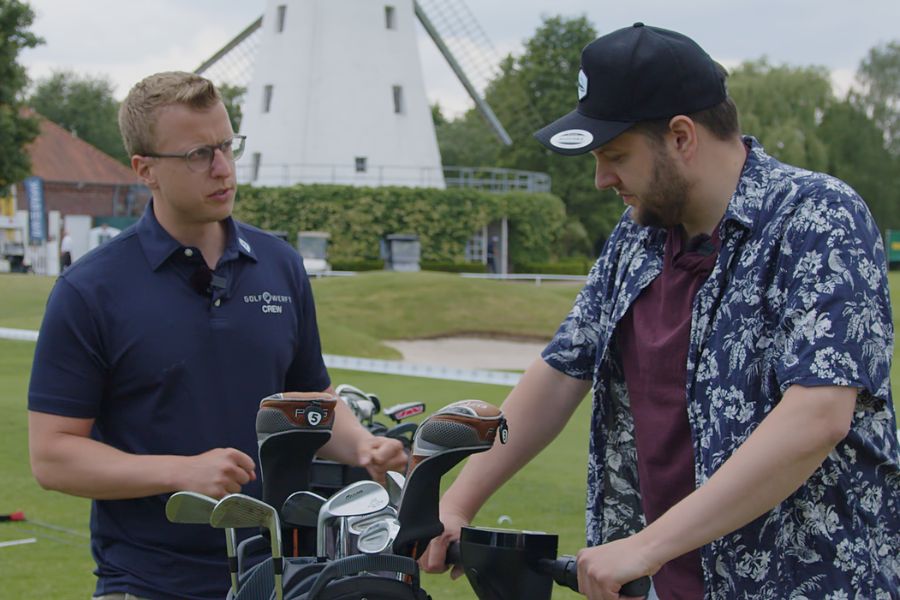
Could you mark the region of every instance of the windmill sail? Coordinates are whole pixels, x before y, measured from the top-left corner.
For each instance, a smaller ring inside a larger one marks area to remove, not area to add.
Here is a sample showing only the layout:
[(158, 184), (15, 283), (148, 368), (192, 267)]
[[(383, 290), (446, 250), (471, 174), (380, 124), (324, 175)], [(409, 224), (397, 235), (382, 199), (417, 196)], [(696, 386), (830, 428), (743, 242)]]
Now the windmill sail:
[(495, 53), (492, 45), (462, 0), (414, 0), (415, 14), (469, 95), (500, 141), (506, 145), (511, 145), (512, 141), (502, 124), (484, 98), (484, 90), (496, 74), (494, 66), (498, 62), (492, 58)]
[(261, 35), (262, 15), (247, 27), (221, 49), (195, 69), (194, 73), (208, 78), (219, 84), (228, 84), (246, 88), (249, 84), (258, 52)]

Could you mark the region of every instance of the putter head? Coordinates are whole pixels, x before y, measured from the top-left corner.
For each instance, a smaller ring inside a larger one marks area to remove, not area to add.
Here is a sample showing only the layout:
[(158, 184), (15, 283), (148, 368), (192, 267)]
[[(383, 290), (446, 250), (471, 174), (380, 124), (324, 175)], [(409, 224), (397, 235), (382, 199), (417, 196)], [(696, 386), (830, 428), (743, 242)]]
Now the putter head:
[(261, 400), (256, 420), (256, 428), (259, 447), (259, 462), (262, 479), (262, 499), (270, 505), (281, 507), (292, 492), (309, 489), (311, 463), (314, 455), (330, 438), (334, 421), (336, 396), (322, 392), (285, 392), (269, 396)]
[(200, 493), (189, 491), (178, 491), (171, 495), (167, 501), (165, 509), (167, 518), (171, 523), (188, 524), (209, 524), (210, 516), (217, 503), (215, 499)]
[(324, 497), (309, 491), (304, 490), (292, 493), (284, 502), (281, 513), (283, 524), (293, 527), (316, 527), (319, 511), (326, 501)]

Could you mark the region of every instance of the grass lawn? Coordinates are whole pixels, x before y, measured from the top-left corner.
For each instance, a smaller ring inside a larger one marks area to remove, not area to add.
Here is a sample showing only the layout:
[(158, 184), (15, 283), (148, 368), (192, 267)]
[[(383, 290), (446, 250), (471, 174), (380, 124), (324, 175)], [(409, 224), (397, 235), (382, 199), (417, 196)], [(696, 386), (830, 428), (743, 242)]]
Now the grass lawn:
[(461, 278), (457, 275), (424, 272), (416, 274), (381, 272), (373, 272), (354, 277), (316, 279), (313, 284), (321, 335), (326, 353), (389, 359), (401, 357), (397, 351), (381, 344), (380, 340), (422, 338), (462, 334), (498, 335), (513, 338), (548, 341), (570, 308), (580, 286), (569, 284), (548, 284), (540, 285)]
[[(547, 340), (568, 310), (579, 287), (567, 285), (535, 285), (463, 279), (453, 275), (375, 273), (354, 278), (315, 280), (314, 287), (326, 353), (387, 358), (396, 356), (378, 340), (473, 333)], [(37, 543), (0, 548), (0, 575), (4, 575), (1, 598), (89, 598), (94, 584), (88, 538), (89, 501), (39, 489), (28, 467), (26, 395), (34, 343), (0, 340), (0, 474), (0, 515), (23, 509), (30, 521), (19, 523), (0, 523), (0, 542), (35, 537)], [(495, 526), (501, 514), (511, 518), (510, 528), (539, 530), (560, 534), (559, 553), (574, 553), (583, 544), (583, 506), (589, 406), (584, 402), (559, 438), (533, 462), (502, 488), (479, 513), (477, 525)], [(477, 398), (499, 404), (510, 389), (504, 387), (332, 370), (334, 384), (349, 383), (378, 394), (385, 405), (415, 400), (425, 400), (429, 413), (458, 399)], [(52, 278), (0, 274), (0, 327), (37, 329)], [(461, 600), (475, 597), (465, 580), (451, 581), (447, 576), (423, 576), (423, 586), (437, 600)], [(891, 273), (891, 297), (900, 297), (900, 274)], [(553, 598), (569, 600), (582, 597), (556, 586)], [(452, 481), (455, 470), (443, 479), (444, 487)], [(895, 351), (893, 382), (899, 367)]]
[[(397, 355), (377, 340), (414, 337), (417, 329), (432, 337), (463, 332), (548, 339), (570, 306), (578, 287), (569, 285), (525, 285), (463, 279), (457, 276), (426, 273), (412, 276), (378, 273), (350, 279), (315, 280), (314, 285), (326, 353), (389, 358)], [(37, 543), (0, 547), (0, 574), (16, 574), (4, 579), (0, 598), (90, 598), (95, 581), (88, 537), (89, 501), (39, 489), (28, 467), (26, 395), (34, 344), (0, 339), (0, 473), (4, 473), (0, 493), (0, 515), (23, 509), (29, 521), (0, 523), (0, 542), (37, 537)], [(479, 514), (477, 525), (495, 526), (501, 514), (513, 519), (509, 527), (559, 533), (561, 552), (573, 553), (583, 545), (583, 513), (588, 411), (586, 403), (563, 435), (543, 455), (496, 494)], [(428, 413), (459, 399), (479, 398), (499, 405), (510, 389), (506, 387), (332, 370), (334, 384), (349, 383), (378, 394), (385, 405), (416, 400), (426, 401)], [(53, 278), (5, 275), (0, 276), (0, 327), (38, 329)], [(466, 580), (451, 581), (449, 577), (423, 575), (423, 586), (437, 600), (461, 600), (475, 597)], [(554, 598), (579, 598), (576, 594), (560, 589)], [(442, 480), (445, 486), (452, 482), (456, 469)], [(541, 501), (522, 502), (523, 497)]]

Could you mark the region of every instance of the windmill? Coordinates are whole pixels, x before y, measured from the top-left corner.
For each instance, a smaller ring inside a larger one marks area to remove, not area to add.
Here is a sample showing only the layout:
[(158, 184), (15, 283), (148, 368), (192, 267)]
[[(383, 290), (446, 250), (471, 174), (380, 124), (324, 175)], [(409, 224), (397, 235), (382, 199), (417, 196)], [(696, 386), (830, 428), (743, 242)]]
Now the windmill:
[(356, 185), (393, 185), (445, 187), (429, 104), (426, 98), (414, 23), (419, 21), (499, 139), (507, 145), (511, 140), (482, 95), (485, 87), (494, 75), (493, 48), (462, 0), (267, 0), (264, 14), (195, 71), (215, 80), (247, 86), (240, 131), (249, 138), (237, 175), (241, 182), (263, 185), (290, 185), (296, 183), (336, 183)]

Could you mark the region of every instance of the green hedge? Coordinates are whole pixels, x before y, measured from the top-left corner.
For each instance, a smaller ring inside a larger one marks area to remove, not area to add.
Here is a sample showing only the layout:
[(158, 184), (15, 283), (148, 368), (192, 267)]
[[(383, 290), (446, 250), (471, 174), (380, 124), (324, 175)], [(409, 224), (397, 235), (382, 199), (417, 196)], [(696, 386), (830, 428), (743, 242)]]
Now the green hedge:
[(487, 273), (487, 265), (479, 262), (464, 262), (460, 263), (454, 262), (446, 262), (422, 261), (420, 265), (421, 269), (427, 271), (433, 271), (457, 273)]
[(384, 260), (362, 260), (334, 261), (328, 260), (332, 270), (337, 271), (365, 271), (382, 270), (384, 267)]
[(294, 240), (298, 231), (326, 231), (330, 233), (329, 259), (332, 264), (379, 259), (379, 241), (388, 233), (416, 233), (421, 241), (423, 262), (464, 263), (466, 242), (486, 225), (504, 216), (509, 218), (509, 249), (511, 263), (548, 261), (553, 255), (566, 217), (563, 203), (556, 195), (518, 192), (497, 194), (458, 188), (443, 190), (424, 188), (385, 187), (373, 188), (316, 184), (274, 188), (241, 186), (234, 212), (239, 219), (267, 230), (288, 231), (289, 239)]

